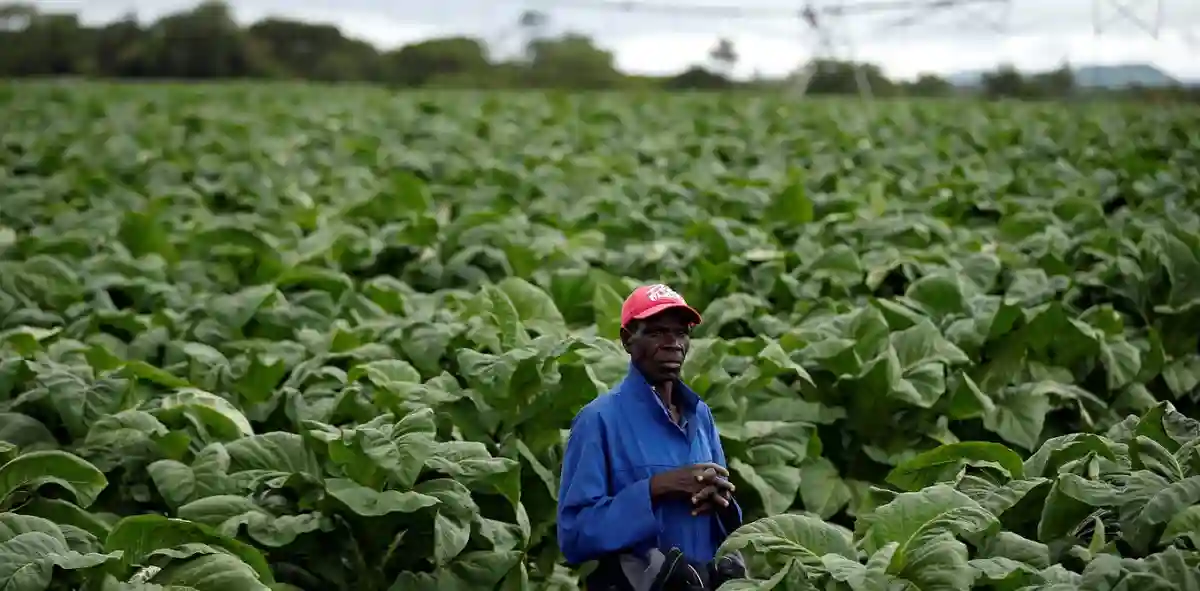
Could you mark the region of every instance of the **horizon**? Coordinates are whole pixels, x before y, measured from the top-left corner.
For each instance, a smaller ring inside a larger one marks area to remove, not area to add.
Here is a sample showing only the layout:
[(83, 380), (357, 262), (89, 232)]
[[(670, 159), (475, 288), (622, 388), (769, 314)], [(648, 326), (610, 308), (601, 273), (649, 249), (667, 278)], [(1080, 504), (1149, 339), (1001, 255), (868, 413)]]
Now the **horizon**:
[[(381, 0), (228, 0), (236, 20), (244, 26), (270, 16), (337, 26), (344, 36), (356, 38), (384, 50), (438, 37), (467, 36), (482, 39), (495, 60), (518, 52), (525, 35), (516, 24), (522, 10), (539, 10), (548, 16), (547, 37), (573, 32), (590, 36), (597, 45), (613, 53), (615, 66), (628, 75), (672, 75), (693, 66), (709, 66), (708, 51), (721, 36), (730, 39), (740, 57), (732, 77), (744, 80), (756, 76), (775, 78), (787, 75), (813, 56), (813, 34), (802, 29), (798, 18), (782, 26), (777, 15), (788, 14), (795, 5), (783, 0), (758, 0), (733, 6), (698, 0), (686, 3), (692, 13), (669, 12), (681, 6), (672, 0), (642, 0), (642, 13), (618, 12), (619, 4), (593, 0), (526, 0), (447, 0), (434, 4), (389, 5)], [(919, 13), (909, 16), (907, 27), (895, 27), (896, 15), (858, 17), (833, 38), (842, 47), (832, 58), (876, 64), (890, 79), (911, 80), (924, 73), (944, 76), (990, 70), (1009, 62), (1023, 72), (1049, 71), (1067, 62), (1074, 68), (1097, 66), (1151, 66), (1182, 82), (1200, 80), (1200, 3), (1165, 2), (1166, 26), (1157, 27), (1157, 39), (1128, 19), (1115, 18), (1100, 34), (1094, 33), (1090, 1), (1073, 0), (1047, 5), (1028, 0), (1014, 0), (1004, 3), (948, 9), (932, 15)], [(33, 0), (39, 10), (77, 13), (87, 25), (111, 22), (133, 12), (143, 24), (196, 6), (199, 0)], [(737, 10), (749, 17), (723, 19), (700, 16), (706, 10), (728, 15)], [(1152, 21), (1154, 14), (1143, 9), (1134, 15)], [(1001, 31), (987, 25), (1006, 24)]]

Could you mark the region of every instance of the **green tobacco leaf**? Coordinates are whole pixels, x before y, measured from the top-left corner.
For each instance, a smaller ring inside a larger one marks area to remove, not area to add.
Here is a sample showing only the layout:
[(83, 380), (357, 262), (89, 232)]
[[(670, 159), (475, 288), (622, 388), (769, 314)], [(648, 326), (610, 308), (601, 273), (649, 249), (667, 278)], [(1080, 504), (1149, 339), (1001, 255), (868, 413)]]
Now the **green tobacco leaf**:
[(1166, 304), (1156, 307), (1156, 311), (1170, 314), (1194, 310), (1200, 305), (1200, 258), (1196, 254), (1196, 249), (1162, 228), (1150, 235), (1150, 239), (1154, 242), (1160, 262), (1171, 277), (1171, 287)]
[(919, 304), (921, 308), (935, 318), (940, 318), (963, 313), (967, 310), (966, 286), (957, 274), (939, 273), (925, 276), (910, 284), (905, 294), (906, 299)]
[(1040, 478), (1007, 481), (1004, 485), (995, 485), (983, 479), (975, 479), (965, 476), (959, 483), (959, 489), (976, 501), (985, 509), (998, 517), (1002, 516), (1011, 509), (1018, 507), (1020, 514), (1006, 516), (1006, 520), (1023, 522), (1035, 519), (1040, 515), (1040, 508), (1035, 505), (1047, 493), (1052, 480)]
[(890, 542), (899, 542), (902, 550), (897, 559), (903, 560), (910, 544), (920, 544), (926, 541), (942, 545), (937, 532), (952, 532), (957, 534), (978, 533), (997, 523), (997, 518), (969, 497), (945, 484), (939, 484), (916, 492), (901, 493), (889, 502), (876, 508), (873, 512), (860, 517), (856, 524), (855, 536), (862, 539), (863, 547), (869, 552), (874, 553)]
[(1137, 570), (1150, 576), (1142, 579), (1147, 586), (1158, 585), (1154, 588), (1200, 589), (1200, 562), (1194, 552), (1188, 552), (1172, 547), (1161, 552), (1145, 557), (1133, 565), (1128, 561), (1123, 561), (1123, 566), (1131, 566), (1130, 570)]
[(404, 492), (394, 490), (378, 491), (362, 486), (349, 479), (326, 479), (326, 487), (329, 494), (343, 503), (352, 511), (363, 516), (380, 516), (395, 512), (410, 513), (439, 504), (438, 498), (412, 491)]
[(249, 421), (239, 409), (226, 400), (209, 392), (193, 388), (186, 388), (161, 399), (161, 412), (167, 416), (183, 414), (204, 427), (205, 431), (220, 441), (228, 441), (255, 434)]
[(222, 553), (202, 555), (183, 562), (174, 562), (155, 574), (151, 580), (155, 583), (165, 585), (169, 588), (181, 587), (198, 591), (269, 591), (274, 588), (265, 583), (251, 567), (234, 556)]
[(259, 285), (242, 289), (236, 292), (215, 298), (210, 304), (210, 312), (212, 317), (229, 329), (240, 332), (252, 319), (259, 309), (269, 305), (279, 294), (274, 285)]
[(54, 450), (32, 452), (21, 455), (0, 467), (0, 500), (8, 498), (14, 491), (26, 487), (35, 489), (46, 484), (55, 484), (64, 488), (74, 496), (76, 504), (85, 508), (91, 505), (109, 483), (103, 473), (90, 463), (68, 452)]
[(1109, 484), (1103, 482), (1088, 480), (1076, 474), (1064, 473), (1059, 475), (1047, 497), (1038, 526), (1038, 540), (1047, 543), (1055, 541), (1067, 535), (1084, 521), (1096, 508), (1116, 506), (1121, 503), (1122, 499), (1120, 492)]
[(1140, 351), (1132, 344), (1123, 340), (1110, 340), (1100, 344), (1100, 359), (1106, 370), (1107, 385), (1110, 390), (1117, 390), (1129, 384), (1136, 379), (1141, 369), (1142, 362)]
[(518, 314), (521, 323), (543, 335), (553, 335), (566, 336), (566, 324), (552, 297), (540, 288), (522, 279), (515, 277), (508, 277), (497, 283), (496, 287), (505, 294)]
[(812, 516), (797, 514), (783, 514), (763, 518), (742, 526), (725, 540), (718, 551), (718, 556), (734, 552), (753, 552), (763, 554), (776, 554), (797, 559), (806, 564), (819, 565), (822, 556), (833, 553), (853, 560), (857, 557), (849, 532)]
[(797, 560), (788, 560), (766, 580), (745, 579), (737, 579), (721, 584), (720, 591), (769, 591), (777, 589), (794, 589), (802, 591), (810, 591), (814, 589), (808, 579), (803, 566)]
[(1025, 538), (1018, 534), (1007, 531), (998, 531), (993, 535), (987, 536), (978, 547), (978, 557), (982, 559), (1003, 559), (1002, 562), (1014, 561), (1040, 569), (1051, 567), (1050, 549), (1047, 545)]
[(1200, 541), (1200, 505), (1194, 505), (1174, 515), (1168, 523), (1159, 540), (1159, 544), (1168, 544), (1173, 540), (1182, 536), (1189, 536), (1193, 542)]
[(925, 531), (903, 546), (903, 561), (893, 558), (890, 568), (898, 577), (909, 581), (921, 589), (942, 589), (964, 591), (971, 589), (976, 577), (975, 569), (968, 562), (968, 548), (948, 531)]
[(736, 458), (728, 462), (730, 470), (753, 488), (763, 502), (763, 508), (767, 515), (774, 515), (782, 513), (792, 506), (801, 485), (801, 473), (799, 468), (778, 464), (769, 464), (754, 466)]
[(426, 460), (426, 466), (432, 470), (451, 477), (477, 490), (498, 492), (515, 505), (520, 501), (520, 482), (519, 461), (508, 458), (492, 456), (485, 445), (477, 442), (459, 441), (435, 443), (430, 456)]
[(132, 360), (126, 362), (122, 368), (121, 373), (129, 377), (145, 380), (156, 384), (170, 388), (186, 388), (191, 386), (187, 380), (178, 377), (162, 369), (153, 366), (141, 360)]
[(619, 339), (620, 327), (620, 312), (624, 297), (607, 285), (597, 283), (591, 303), (593, 309), (599, 336), (609, 339)]
[(121, 552), (99, 553), (81, 553), (70, 549), (62, 533), (54, 523), (40, 518), (5, 513), (0, 515), (0, 588), (16, 591), (39, 591), (50, 587), (55, 568), (66, 570), (88, 569), (121, 558)]
[(491, 589), (497, 585), (521, 558), (520, 552), (478, 551), (462, 554), (446, 567), (438, 570), (432, 574), (404, 572), (393, 583), (388, 591), (470, 591), (476, 589)]
[(228, 538), (236, 538), (241, 527), (245, 524), (248, 536), (259, 544), (270, 547), (282, 547), (291, 543), (299, 536), (319, 529), (321, 516), (318, 512), (313, 514), (275, 516), (247, 497), (228, 495), (218, 495), (201, 498), (178, 508), (177, 517), (209, 526)]
[(364, 376), (379, 387), (387, 387), (394, 382), (409, 383), (422, 383), (421, 374), (406, 361), (394, 359), (385, 359), (370, 362), (356, 366), (347, 373), (347, 382), (353, 382)]
[(1091, 454), (1095, 454), (1116, 461), (1118, 457), (1118, 448), (1114, 442), (1102, 436), (1086, 433), (1075, 433), (1047, 439), (1024, 463), (1024, 471), (1028, 477), (1052, 477), (1057, 474), (1062, 466)]
[(814, 220), (814, 206), (807, 193), (801, 177), (798, 172), (792, 171), (789, 175), (789, 184), (776, 194), (766, 212), (766, 219), (773, 220), (779, 223), (794, 226), (808, 223)]
[(93, 514), (65, 500), (37, 497), (23, 505), (19, 509), (20, 514), (43, 518), (62, 526), (71, 526), (79, 528), (87, 532), (99, 540), (104, 540), (111, 529), (110, 525)]
[(892, 470), (887, 477), (887, 482), (906, 491), (916, 491), (939, 482), (955, 480), (964, 465), (996, 465), (1003, 469), (1009, 479), (1020, 479), (1024, 477), (1024, 468), (1020, 456), (1003, 445), (989, 442), (959, 442), (941, 446), (918, 455)]
[(340, 466), (353, 480), (364, 486), (379, 488), (389, 481), (401, 488), (410, 488), (418, 477), (426, 462), (435, 450), (435, 428), (432, 409), (425, 408), (409, 413), (397, 421), (392, 414), (383, 414), (368, 422), (353, 428), (341, 429), (311, 421), (305, 422), (309, 435), (326, 444), (330, 459)]
[(1192, 354), (1179, 357), (1175, 359), (1163, 368), (1161, 375), (1171, 392), (1178, 398), (1182, 398), (1200, 386), (1200, 354)]
[(895, 580), (887, 571), (895, 553), (899, 547), (898, 543), (892, 542), (871, 555), (865, 565), (848, 559), (838, 554), (827, 554), (822, 557), (822, 563), (833, 579), (846, 583), (854, 591), (869, 591), (886, 590)]
[(1045, 423), (1046, 415), (1050, 412), (1052, 405), (1048, 394), (1034, 385), (1022, 385), (1003, 389), (993, 393), (991, 399), (995, 408), (994, 412), (984, 416), (984, 424), (987, 429), (997, 434), (1006, 441), (1026, 449), (1034, 449), (1038, 446)]
[(227, 443), (223, 446), (229, 457), (228, 472), (233, 473), (251, 471), (273, 476), (296, 474), (305, 474), (315, 478), (321, 476), (322, 472), (320, 465), (305, 446), (302, 436), (292, 433), (276, 431), (242, 438)]
[(460, 554), (466, 547), (470, 538), (472, 523), (479, 510), (471, 496), (470, 490), (461, 483), (448, 479), (436, 479), (421, 483), (414, 491), (435, 498), (438, 502), (434, 525), (434, 560), (440, 566), (446, 564)]
[(772, 378), (788, 372), (792, 372), (810, 387), (815, 387), (812, 378), (804, 368), (792, 360), (777, 342), (771, 341), (758, 354), (757, 358), (761, 364), (760, 368), (764, 376)]
[(57, 440), (47, 427), (40, 421), (24, 414), (4, 412), (0, 414), (0, 441), (5, 441), (28, 451), (35, 451), (41, 449), (50, 449), (58, 447)]
[(261, 582), (269, 584), (274, 582), (274, 577), (263, 555), (253, 547), (221, 534), (206, 526), (186, 520), (169, 518), (156, 515), (141, 515), (123, 518), (114, 526), (105, 542), (105, 550), (111, 553), (121, 551), (123, 563), (127, 565), (143, 564), (143, 560), (153, 552), (186, 544), (205, 544), (220, 548), (228, 552), (250, 568)]
[(823, 519), (828, 519), (839, 511), (851, 501), (852, 497), (850, 488), (840, 476), (832, 462), (825, 458), (817, 458), (804, 461), (800, 468), (800, 496), (805, 510), (815, 513)]
[(0, 344), (6, 344), (12, 347), (19, 355), (30, 356), (43, 349), (42, 341), (50, 340), (61, 332), (60, 328), (49, 329), (29, 326), (21, 326), (14, 328), (0, 331)]
[(235, 389), (245, 400), (251, 403), (263, 403), (269, 401), (280, 383), (286, 376), (288, 369), (286, 360), (270, 354), (251, 354), (249, 364), (236, 380)]
[(233, 485), (229, 478), (230, 456), (225, 447), (218, 442), (207, 446), (198, 453), (190, 466), (174, 460), (160, 460), (147, 465), (147, 471), (160, 494), (172, 506), (177, 508), (193, 499), (224, 493), (231, 490)]
[(1200, 476), (1194, 476), (1177, 482), (1173, 482), (1164, 488), (1154, 493), (1147, 501), (1141, 511), (1139, 518), (1147, 523), (1156, 525), (1164, 523), (1183, 513), (1187, 508), (1200, 502)]
[(1172, 481), (1178, 481), (1184, 479), (1186, 475), (1182, 465), (1178, 462), (1173, 453), (1154, 440), (1149, 437), (1137, 435), (1129, 447), (1129, 452), (1132, 468), (1140, 470), (1150, 470)]

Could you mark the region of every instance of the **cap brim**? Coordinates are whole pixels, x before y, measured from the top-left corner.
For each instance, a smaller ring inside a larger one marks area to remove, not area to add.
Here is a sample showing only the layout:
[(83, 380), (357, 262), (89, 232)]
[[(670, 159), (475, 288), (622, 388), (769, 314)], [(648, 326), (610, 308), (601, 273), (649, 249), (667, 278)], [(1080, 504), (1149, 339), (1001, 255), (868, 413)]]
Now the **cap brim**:
[(632, 317), (631, 319), (642, 320), (666, 311), (672, 309), (678, 309), (686, 311), (692, 315), (694, 320), (694, 324), (699, 325), (702, 321), (700, 313), (693, 308), (685, 304), (675, 303), (665, 303), (651, 307)]

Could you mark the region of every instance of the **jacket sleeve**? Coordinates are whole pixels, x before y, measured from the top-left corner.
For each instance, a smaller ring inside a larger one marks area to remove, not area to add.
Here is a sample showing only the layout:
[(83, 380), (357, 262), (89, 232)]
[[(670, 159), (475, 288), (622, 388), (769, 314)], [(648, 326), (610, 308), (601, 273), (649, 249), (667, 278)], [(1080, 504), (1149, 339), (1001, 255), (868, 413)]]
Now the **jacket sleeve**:
[(609, 463), (605, 454), (608, 444), (601, 419), (594, 410), (585, 407), (573, 422), (564, 455), (557, 510), (557, 534), (560, 549), (569, 564), (577, 565), (632, 546), (659, 533), (659, 526), (651, 503), (649, 479), (639, 480), (610, 496)]
[[(717, 521), (718, 529), (721, 535), (722, 540), (727, 537), (742, 524), (743, 514), (735, 496), (730, 495), (732, 501), (729, 506), (720, 511)], [(712, 448), (712, 457), (714, 462), (728, 469), (727, 462), (715, 423), (715, 419), (707, 408), (706, 410), (709, 442)]]

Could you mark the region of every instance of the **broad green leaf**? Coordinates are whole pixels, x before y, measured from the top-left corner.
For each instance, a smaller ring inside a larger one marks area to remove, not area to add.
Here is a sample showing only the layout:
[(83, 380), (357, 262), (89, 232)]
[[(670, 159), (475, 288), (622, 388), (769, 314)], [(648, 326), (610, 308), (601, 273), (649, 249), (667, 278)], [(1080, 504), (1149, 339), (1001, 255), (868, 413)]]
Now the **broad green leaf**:
[(320, 514), (312, 514), (275, 516), (249, 498), (231, 495), (218, 495), (201, 498), (179, 507), (177, 517), (209, 526), (228, 538), (237, 538), (241, 526), (245, 525), (250, 538), (260, 544), (270, 547), (283, 547), (293, 542), (297, 536), (317, 530), (320, 526)]
[(857, 557), (849, 532), (814, 517), (800, 514), (783, 514), (763, 518), (742, 526), (725, 540), (718, 551), (719, 555), (741, 551), (780, 555), (794, 558), (806, 564), (820, 564), (821, 557), (827, 554), (837, 554), (853, 560)]
[(343, 503), (352, 511), (361, 516), (380, 516), (395, 512), (410, 513), (439, 504), (438, 498), (412, 491), (402, 492), (394, 490), (378, 491), (357, 484), (347, 479), (327, 479), (326, 486), (329, 494)]
[(959, 470), (965, 465), (993, 464), (1002, 468), (1009, 478), (1020, 479), (1024, 477), (1024, 468), (1020, 457), (1003, 445), (987, 442), (959, 442), (941, 446), (918, 455), (892, 470), (887, 477), (888, 482), (904, 490), (912, 492), (939, 482), (955, 480)]
[(55, 568), (65, 570), (88, 569), (120, 558), (120, 552), (112, 552), (107, 554), (93, 553), (82, 554), (70, 549), (60, 533), (54, 531), (47, 533), (44, 529), (57, 530), (50, 522), (46, 522), (41, 531), (27, 531), (8, 536), (2, 535), (8, 531), (0, 531), (0, 586), (1, 588), (17, 590), (41, 590), (50, 587)]
[(156, 550), (192, 543), (206, 544), (223, 549), (247, 565), (264, 584), (274, 583), (274, 577), (264, 556), (255, 548), (218, 533), (212, 529), (200, 524), (180, 519), (168, 518), (157, 515), (139, 515), (123, 518), (114, 526), (105, 542), (105, 550), (110, 553), (120, 551), (125, 565), (139, 564), (147, 556)]
[(971, 498), (942, 483), (916, 492), (901, 493), (888, 503), (878, 507), (871, 513), (860, 517), (856, 523), (855, 537), (862, 539), (863, 547), (869, 552), (874, 553), (890, 542), (900, 542), (902, 551), (897, 555), (902, 561), (909, 544), (921, 543), (924, 537), (933, 536), (928, 539), (935, 541), (937, 532), (946, 531), (958, 534), (979, 533), (997, 523), (996, 518)]
[(185, 388), (162, 399), (161, 406), (162, 412), (171, 415), (181, 413), (202, 427), (213, 436), (222, 441), (227, 441), (255, 434), (252, 426), (243, 413), (228, 401), (209, 392), (193, 388)]
[(165, 585), (169, 588), (180, 587), (202, 591), (269, 591), (273, 588), (260, 579), (254, 569), (234, 556), (222, 553), (201, 555), (183, 562), (173, 562), (151, 578), (155, 583)]
[(55, 450), (31, 452), (21, 455), (0, 467), (0, 499), (6, 499), (15, 491), (21, 488), (35, 489), (46, 484), (54, 484), (63, 487), (73, 495), (76, 503), (82, 507), (89, 507), (108, 485), (108, 480), (96, 467), (71, 453)]
[(800, 466), (800, 497), (805, 509), (817, 515), (826, 520), (842, 509), (852, 498), (850, 488), (839, 475), (835, 466), (827, 458), (817, 458), (806, 462)]

